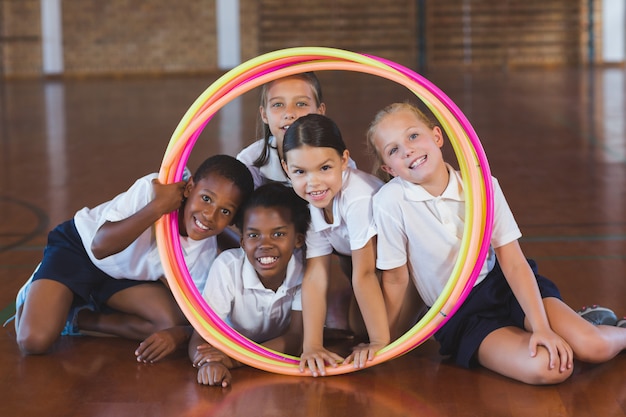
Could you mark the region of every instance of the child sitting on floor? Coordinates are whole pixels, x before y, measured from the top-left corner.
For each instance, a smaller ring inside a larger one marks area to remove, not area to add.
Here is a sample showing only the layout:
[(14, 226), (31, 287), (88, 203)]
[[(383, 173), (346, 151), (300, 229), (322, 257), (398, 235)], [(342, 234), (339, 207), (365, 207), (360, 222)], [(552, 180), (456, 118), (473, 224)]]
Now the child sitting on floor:
[(237, 219), (238, 208), (253, 190), (253, 180), (246, 166), (231, 156), (216, 155), (207, 159), (189, 180), (170, 184), (159, 184), (156, 172), (140, 178), (127, 191), (96, 207), (80, 209), (72, 219), (63, 223), (50, 232), (42, 261), (16, 297), (16, 322), (17, 344), (26, 354), (41, 354), (47, 352), (61, 335), (76, 335), (86, 331), (115, 335), (135, 340), (143, 340), (136, 352), (139, 362), (156, 362), (189, 340), (191, 329), (164, 282), (164, 273), (157, 248), (153, 225), (162, 215), (177, 210), (180, 238), (187, 265), (197, 287), (202, 288), (210, 266), (217, 255), (216, 236)]
[[(434, 336), (440, 344), (440, 353), (451, 356), (458, 365), (465, 367), (483, 366), (495, 372), (529, 384), (552, 384), (564, 381), (573, 373), (573, 358), (595, 363), (606, 362), (626, 348), (626, 328), (610, 325), (593, 325), (567, 306), (561, 299), (559, 291), (551, 281), (538, 274), (535, 262), (525, 258), (518, 241), (521, 233), (498, 183), (494, 177), (494, 220), (489, 252), (471, 293), (457, 311)], [(412, 323), (399, 323), (407, 288), (412, 281), (427, 306), (432, 306), (446, 285), (459, 252), (464, 230), (465, 208), (463, 184), (459, 173), (444, 161), (441, 150), (444, 140), (442, 130), (433, 124), (417, 107), (407, 103), (396, 103), (385, 108), (376, 115), (368, 131), (368, 143), (374, 150), (380, 169), (393, 178), (382, 187), (374, 198), (374, 216), (378, 229), (378, 248), (377, 267), (383, 270), (383, 289), (392, 335), (396, 337)], [(596, 308), (586, 311), (592, 316), (601, 321), (606, 312)]]

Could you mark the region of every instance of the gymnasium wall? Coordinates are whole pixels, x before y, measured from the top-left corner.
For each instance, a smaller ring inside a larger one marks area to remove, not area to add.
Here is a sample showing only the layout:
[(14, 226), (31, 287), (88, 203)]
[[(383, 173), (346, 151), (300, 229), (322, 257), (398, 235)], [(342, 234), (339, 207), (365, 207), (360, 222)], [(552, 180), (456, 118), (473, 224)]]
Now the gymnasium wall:
[[(524, 66), (550, 66), (579, 65), (598, 59), (589, 54), (590, 49), (601, 50), (602, 0), (380, 0), (300, 0), (296, 2), (281, 0), (239, 0), (240, 16), (241, 59), (245, 60), (272, 50), (293, 46), (329, 46), (382, 56), (413, 68), (514, 68)], [(62, 15), (63, 76), (117, 76), (155, 74), (204, 73), (218, 70), (216, 28), (216, 0), (60, 0)], [(36, 77), (42, 75), (41, 0), (0, 0), (0, 77)]]

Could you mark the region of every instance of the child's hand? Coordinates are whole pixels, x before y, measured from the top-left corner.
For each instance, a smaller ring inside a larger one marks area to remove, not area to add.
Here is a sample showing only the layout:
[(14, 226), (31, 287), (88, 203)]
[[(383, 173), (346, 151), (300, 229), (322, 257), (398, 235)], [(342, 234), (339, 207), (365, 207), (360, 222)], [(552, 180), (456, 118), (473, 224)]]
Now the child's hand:
[(229, 370), (222, 362), (206, 362), (198, 369), (197, 380), (199, 384), (213, 386), (220, 385), (225, 388), (225, 387), (229, 386), (232, 378)]
[(353, 348), (352, 353), (345, 359), (344, 363), (347, 364), (353, 362), (355, 368), (363, 368), (367, 361), (373, 360), (376, 353), (386, 345), (380, 344), (371, 344), (361, 343)]
[(235, 367), (236, 365), (232, 359), (227, 355), (222, 352), (209, 344), (202, 344), (197, 347), (197, 353), (194, 358), (193, 365), (194, 366), (199, 368), (204, 364), (208, 362), (220, 362), (230, 369)]
[(219, 362), (225, 365), (229, 369), (231, 369), (240, 366), (240, 364), (216, 348), (207, 343), (205, 343), (197, 346), (192, 362), (193, 366), (199, 368), (205, 364), (209, 362)]
[(149, 363), (157, 362), (176, 350), (179, 344), (169, 328), (152, 334), (139, 345), (135, 352), (136, 357), (138, 362)]
[(153, 203), (157, 205), (159, 211), (163, 214), (169, 213), (180, 208), (184, 198), (185, 187), (187, 183), (184, 181), (168, 184), (161, 184), (157, 179), (153, 179), (152, 182), (153, 190), (155, 195)]
[(302, 354), (299, 368), (301, 373), (304, 373), (306, 367), (308, 367), (314, 377), (326, 375), (325, 364), (327, 363), (333, 368), (337, 367), (337, 363), (342, 362), (344, 359), (340, 356), (323, 348), (318, 348), (320, 349), (306, 351)]
[(557, 334), (550, 330), (551, 331), (535, 332), (531, 333), (529, 348), (531, 357), (535, 357), (537, 353), (537, 346), (543, 346), (549, 351), (549, 369), (553, 369), (558, 366), (560, 372), (564, 372), (568, 369), (571, 369), (573, 365), (573, 351), (570, 345)]

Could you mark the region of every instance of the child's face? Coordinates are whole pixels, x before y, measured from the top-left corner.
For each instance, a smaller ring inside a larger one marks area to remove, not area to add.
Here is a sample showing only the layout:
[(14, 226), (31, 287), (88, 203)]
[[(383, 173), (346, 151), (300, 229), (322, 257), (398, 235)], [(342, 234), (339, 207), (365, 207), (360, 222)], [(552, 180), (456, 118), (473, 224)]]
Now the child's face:
[(332, 201), (342, 188), (342, 172), (348, 167), (349, 153), (346, 149), (340, 157), (335, 149), (328, 147), (313, 147), (305, 145), (298, 148), (293, 149), (288, 152), (287, 162), (283, 161), (283, 168), (291, 180), (292, 186), (296, 194), (315, 207), (320, 208), (332, 207)]
[[(373, 136), (373, 143), (383, 162), (381, 168), (394, 177), (398, 176), (406, 180), (426, 187), (434, 182), (438, 184), (444, 178), (447, 184), (447, 173), (440, 148), (443, 146), (443, 136), (439, 127), (431, 128), (417, 118), (410, 110), (400, 110), (384, 117), (379, 123)], [(444, 177), (439, 177), (444, 172)]]
[(180, 234), (195, 240), (200, 240), (217, 235), (223, 231), (225, 227), (232, 223), (237, 210), (242, 202), (242, 196), (239, 187), (230, 180), (216, 173), (211, 173), (195, 184), (192, 177), (187, 184), (184, 195), (187, 199), (185, 204), (183, 217), (179, 222)]
[(253, 266), (259, 278), (266, 287), (276, 290), (282, 283), (286, 276), (287, 267), (295, 248), (301, 247), (304, 242), (304, 237), (301, 233), (297, 233), (293, 224), (290, 211), (284, 207), (254, 207), (247, 210), (244, 215), (241, 245), (245, 252), (248, 260)]
[(312, 113), (324, 114), (325, 110), (325, 106), (323, 103), (318, 106), (316, 102), (316, 96), (313, 87), (307, 82), (298, 78), (285, 78), (274, 81), (267, 90), (266, 99), (266, 105), (260, 108), (261, 117), (264, 123), (268, 125), (272, 135), (276, 138), (276, 142), (279, 154), (282, 160), (282, 146), (285, 133), (288, 128), (295, 120), (304, 115)]

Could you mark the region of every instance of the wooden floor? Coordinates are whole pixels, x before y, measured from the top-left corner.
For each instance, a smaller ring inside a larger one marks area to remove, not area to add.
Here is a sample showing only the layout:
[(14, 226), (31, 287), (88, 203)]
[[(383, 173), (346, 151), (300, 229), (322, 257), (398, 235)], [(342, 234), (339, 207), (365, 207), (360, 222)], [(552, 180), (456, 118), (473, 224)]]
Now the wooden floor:
[[(436, 343), (430, 340), (404, 356), (369, 369), (342, 376), (315, 379), (275, 375), (246, 367), (233, 371), (234, 384), (228, 389), (200, 386), (184, 352), (155, 365), (136, 364), (133, 353), (137, 343), (116, 338), (64, 337), (49, 355), (25, 357), (19, 353), (12, 324), (0, 330), (0, 416), (386, 416), (626, 416), (626, 354), (598, 367), (577, 363), (572, 379), (558, 386), (531, 387), (482, 370), (461, 370), (438, 356)], [(613, 308), (619, 316), (626, 314), (626, 75), (623, 67), (591, 71), (574, 69), (522, 70), (516, 72), (432, 73), (426, 76), (452, 98), (472, 122), (486, 150), (493, 174), (499, 179), (524, 235), (522, 246), (528, 256), (537, 260), (542, 273), (557, 282), (567, 303), (575, 308), (596, 302)], [(0, 83), (0, 309), (3, 321), (13, 313), (15, 293), (40, 260), (48, 230), (81, 208), (108, 200), (145, 173), (157, 171), (170, 136), (187, 108), (215, 77), (98, 79), (60, 81), (20, 80)], [(388, 81), (357, 73), (331, 72), (321, 74), (329, 114), (338, 122), (359, 166), (367, 169), (370, 163), (363, 146), (366, 127), (375, 111), (388, 103), (412, 98), (410, 92)], [(195, 147), (188, 165), (193, 169), (205, 156), (218, 152), (233, 154), (256, 137), (258, 96), (252, 91), (225, 107), (208, 125)]]

